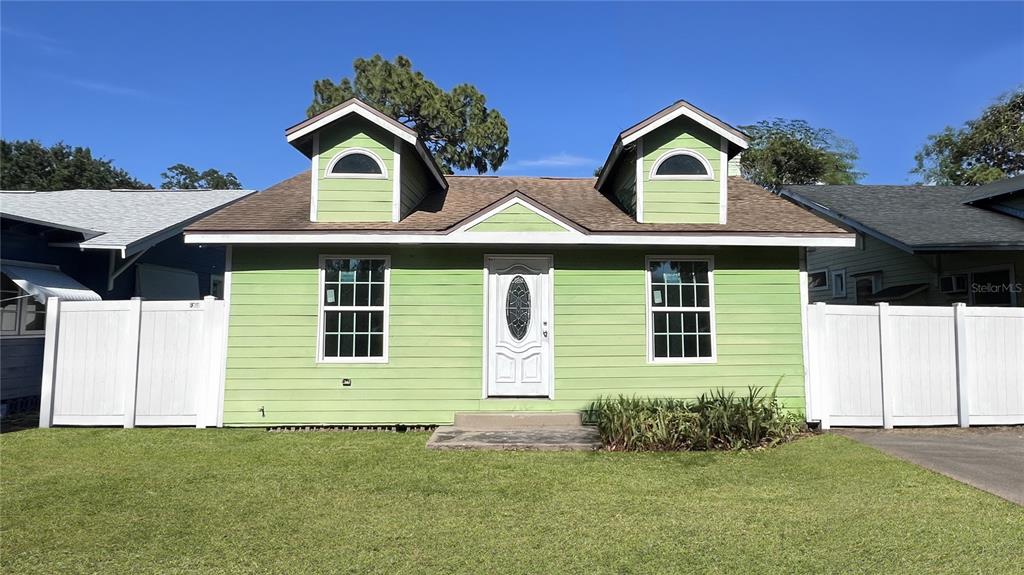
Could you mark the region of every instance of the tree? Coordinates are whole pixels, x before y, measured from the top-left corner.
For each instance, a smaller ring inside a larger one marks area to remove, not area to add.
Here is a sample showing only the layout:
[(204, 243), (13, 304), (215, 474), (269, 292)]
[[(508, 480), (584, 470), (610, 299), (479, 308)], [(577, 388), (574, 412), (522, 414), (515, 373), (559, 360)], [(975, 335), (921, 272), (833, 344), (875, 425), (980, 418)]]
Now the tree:
[(115, 189), (147, 189), (151, 186), (134, 178), (124, 170), (113, 166), (112, 160), (93, 157), (91, 150), (86, 147), (73, 147), (59, 142), (48, 148), (35, 140), (18, 140), (12, 141), (0, 140), (0, 189), (9, 190)]
[(740, 128), (751, 136), (750, 147), (742, 153), (740, 161), (741, 173), (747, 178), (770, 190), (776, 190), (785, 185), (816, 184), (855, 184), (863, 174), (854, 169), (858, 154), (855, 146), (828, 129), (811, 127), (806, 121), (776, 118)]
[(413, 69), (409, 59), (398, 55), (393, 62), (376, 55), (369, 59), (358, 58), (354, 62), (354, 79), (343, 78), (336, 84), (330, 79), (317, 80), (313, 86), (314, 98), (306, 114), (311, 117), (354, 97), (360, 99), (415, 130), (422, 141), (446, 171), (474, 169), (479, 173), (497, 170), (508, 157), (508, 125), (498, 110), (486, 108), (486, 97), (470, 84), (458, 84), (448, 93)]
[(242, 185), (234, 174), (229, 172), (223, 174), (217, 169), (208, 169), (201, 172), (190, 166), (180, 163), (168, 167), (166, 172), (161, 173), (162, 180), (161, 189), (241, 189)]
[(943, 185), (979, 185), (1024, 173), (1024, 89), (1019, 88), (1013, 92), (1004, 95), (984, 111), (979, 118), (967, 121), (962, 128), (947, 127), (941, 132), (929, 136), (927, 142), (915, 156), (916, 166), (911, 172), (920, 175), (923, 183)]

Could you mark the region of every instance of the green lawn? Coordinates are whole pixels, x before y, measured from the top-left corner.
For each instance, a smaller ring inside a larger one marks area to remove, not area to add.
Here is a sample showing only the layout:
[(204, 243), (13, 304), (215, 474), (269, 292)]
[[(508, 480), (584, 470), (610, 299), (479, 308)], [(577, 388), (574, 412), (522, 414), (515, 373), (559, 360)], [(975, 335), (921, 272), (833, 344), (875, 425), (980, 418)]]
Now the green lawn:
[(765, 452), (668, 454), (427, 452), (425, 434), (353, 433), (270, 433), (259, 430), (56, 429), (23, 431), (1, 435), (0, 573), (19, 573), (595, 573), (766, 572), (921, 573), (952, 572), (1003, 573), (1024, 569), (1024, 508), (889, 457), (839, 436), (818, 436)]

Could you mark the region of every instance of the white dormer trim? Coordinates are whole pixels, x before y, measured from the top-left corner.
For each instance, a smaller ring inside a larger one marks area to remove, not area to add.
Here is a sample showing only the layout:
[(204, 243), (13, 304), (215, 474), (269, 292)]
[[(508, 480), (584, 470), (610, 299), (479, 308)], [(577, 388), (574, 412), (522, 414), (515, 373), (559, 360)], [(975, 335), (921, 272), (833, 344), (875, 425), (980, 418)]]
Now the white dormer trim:
[(289, 143), (314, 132), (349, 114), (354, 113), (414, 146), (417, 139), (414, 135), (399, 129), (390, 122), (382, 118), (378, 115), (366, 109), (363, 104), (354, 102), (298, 130), (287, 135), (287, 139)]
[(318, 201), (319, 165), (320, 154), (319, 145), (319, 134), (313, 134), (312, 141), (311, 170), (311, 187), (310, 210), (310, 222), (317, 222)]
[[(331, 160), (325, 169), (322, 177), (326, 179), (388, 179), (388, 170), (382, 158), (371, 150), (360, 147), (352, 147), (344, 150), (333, 156)], [(353, 154), (363, 154), (368, 156), (376, 162), (381, 171), (381, 174), (347, 173), (333, 173), (332, 171), (337, 162), (343, 158)]]
[(727, 224), (728, 190), (728, 141), (723, 137), (720, 141), (719, 173), (720, 179), (720, 215), (719, 224)]
[(537, 215), (569, 232), (582, 236), (584, 235), (574, 227), (567, 221), (557, 217), (534, 205), (527, 200), (521, 197), (513, 197), (484, 212), (458, 227), (448, 234), (460, 234), (466, 232), (477, 234), (489, 233), (516, 234), (535, 234), (538, 232), (470, 232), (471, 228), (485, 221), (491, 217), (513, 206), (518, 205), (524, 207)]
[(620, 143), (624, 146), (640, 139), (644, 136), (665, 125), (679, 117), (684, 116), (699, 124), (744, 149), (749, 148), (749, 143), (744, 139), (732, 133), (706, 118), (700, 113), (685, 105), (680, 105), (680, 107), (622, 139)]
[(644, 206), (643, 201), (644, 185), (644, 166), (643, 139), (636, 142), (635, 150), (636, 156), (635, 162), (636, 196), (636, 219), (638, 223), (643, 223), (643, 210)]
[[(649, 176), (649, 180), (703, 181), (714, 180), (715, 171), (708, 159), (698, 152), (691, 149), (683, 148), (675, 148), (664, 153), (655, 161), (650, 171)], [(692, 157), (696, 159), (705, 167), (706, 174), (702, 175), (658, 175), (657, 171), (661, 164), (666, 160), (677, 155), (684, 155)]]
[(399, 222), (401, 219), (401, 184), (400, 180), (401, 174), (401, 149), (402, 141), (399, 137), (395, 136), (393, 142), (393, 177), (392, 222)]

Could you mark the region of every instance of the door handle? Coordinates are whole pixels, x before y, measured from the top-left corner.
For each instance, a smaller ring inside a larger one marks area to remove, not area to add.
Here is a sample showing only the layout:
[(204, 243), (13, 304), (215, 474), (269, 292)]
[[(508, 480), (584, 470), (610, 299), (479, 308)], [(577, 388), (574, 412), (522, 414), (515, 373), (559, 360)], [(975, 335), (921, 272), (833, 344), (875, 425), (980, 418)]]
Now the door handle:
[(548, 338), (548, 322), (543, 320), (542, 325), (542, 333), (544, 338)]

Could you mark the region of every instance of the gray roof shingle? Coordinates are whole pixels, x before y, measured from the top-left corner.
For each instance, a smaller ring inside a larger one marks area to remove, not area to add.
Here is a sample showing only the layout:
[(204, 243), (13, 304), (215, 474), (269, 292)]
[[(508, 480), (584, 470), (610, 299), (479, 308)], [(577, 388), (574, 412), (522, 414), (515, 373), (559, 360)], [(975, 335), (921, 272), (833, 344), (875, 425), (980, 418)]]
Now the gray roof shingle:
[(86, 238), (78, 246), (86, 248), (124, 248), (128, 254), (143, 246), (147, 239), (162, 233), (182, 229), (188, 224), (252, 193), (252, 190), (63, 190), (59, 191), (0, 191), (0, 213), (5, 217), (82, 232)]
[(963, 203), (968, 193), (978, 191), (976, 187), (956, 186), (848, 185), (807, 185), (803, 186), (789, 186), (782, 191), (783, 195), (819, 213), (853, 225), (863, 227), (895, 242), (908, 251), (939, 251), (943, 249), (986, 248), (1024, 248), (1024, 221), (1013, 217)]

